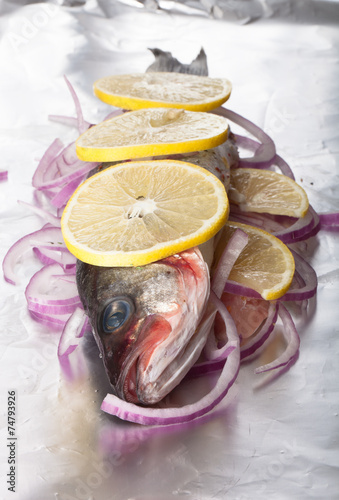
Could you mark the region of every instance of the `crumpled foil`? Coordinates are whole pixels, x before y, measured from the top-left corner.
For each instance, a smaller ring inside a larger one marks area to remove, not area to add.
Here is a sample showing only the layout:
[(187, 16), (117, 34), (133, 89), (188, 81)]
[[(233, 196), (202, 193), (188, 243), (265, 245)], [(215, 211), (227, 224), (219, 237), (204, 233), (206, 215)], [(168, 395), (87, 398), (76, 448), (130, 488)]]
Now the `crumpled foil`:
[[(252, 370), (273, 353), (265, 352), (260, 359), (243, 365), (232, 391), (231, 402), (192, 425), (166, 429), (143, 427), (117, 421), (99, 410), (106, 388), (102, 386), (101, 362), (93, 339), (87, 338), (85, 347), (89, 361), (88, 370), (77, 384), (68, 384), (61, 373), (56, 354), (59, 335), (36, 323), (27, 312), (24, 289), (37, 264), (31, 253), (17, 269), (20, 282), (16, 287), (1, 280), (0, 316), (1, 320), (0, 355), (1, 385), (0, 498), (27, 500), (149, 500), (190, 499), (195, 500), (338, 499), (338, 440), (339, 234), (323, 230), (318, 236), (297, 248), (316, 269), (319, 281), (317, 300), (311, 300), (307, 312), (294, 311), (301, 338), (300, 358), (286, 374), (269, 385), (259, 387)], [(279, 155), (287, 159), (317, 212), (339, 211), (339, 63), (338, 1), (255, 0), (251, 1), (71, 0), (44, 2), (5, 0), (0, 4), (0, 122), (1, 168), (8, 169), (8, 181), (0, 183), (0, 250), (1, 260), (12, 243), (41, 226), (42, 220), (16, 201), (33, 202), (32, 175), (47, 146), (58, 136), (67, 144), (76, 138), (76, 130), (47, 120), (49, 114), (75, 115), (74, 106), (62, 75), (66, 74), (78, 93), (86, 120), (96, 123), (107, 114), (107, 105), (97, 100), (92, 93), (92, 81), (107, 74), (144, 71), (154, 61), (149, 46), (168, 51), (184, 63), (189, 63), (203, 46), (207, 55), (210, 76), (230, 78), (234, 91), (226, 106), (259, 124), (274, 138)], [(15, 443), (10, 439), (7, 412), (9, 391), (16, 391)], [(9, 491), (11, 457), (15, 462), (15, 492)], [(280, 348), (275, 341), (270, 350)]]

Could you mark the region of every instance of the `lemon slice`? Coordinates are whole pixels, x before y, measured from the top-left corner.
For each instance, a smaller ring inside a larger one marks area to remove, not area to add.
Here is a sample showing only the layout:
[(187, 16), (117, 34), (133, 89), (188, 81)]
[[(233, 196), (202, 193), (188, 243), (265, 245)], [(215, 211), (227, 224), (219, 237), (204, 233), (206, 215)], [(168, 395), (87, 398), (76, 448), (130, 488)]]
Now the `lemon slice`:
[(214, 236), (225, 223), (229, 210), (228, 200), (224, 186), (215, 176), (203, 168), (189, 163), (171, 160), (154, 160), (129, 162), (112, 166), (90, 177), (74, 192), (64, 211), (61, 222), (62, 233), (68, 249), (79, 259), (90, 264), (101, 266), (135, 266), (144, 265), (200, 244)]
[(293, 278), (295, 267), (294, 259), (288, 247), (275, 237), (268, 233), (260, 229), (245, 224), (228, 221), (221, 232), (220, 238), (216, 253), (216, 259), (219, 256), (234, 232), (238, 228), (246, 232), (248, 236), (248, 243), (238, 258), (230, 274), (229, 279), (238, 283), (256, 290), (265, 300), (274, 300), (279, 298), (288, 290)]
[(101, 161), (105, 162), (170, 154), (190, 152), (216, 147), (227, 139), (228, 129), (228, 124), (225, 118), (212, 114), (165, 108), (150, 108), (126, 113), (110, 119), (90, 128), (76, 140), (76, 151), (79, 158), (86, 161)]
[(193, 111), (208, 111), (219, 106), (229, 98), (232, 87), (230, 82), (226, 79), (205, 77), (188, 74), (165, 72), (152, 72), (148, 73), (139, 73), (109, 76), (97, 80), (94, 84), (94, 92), (97, 97), (108, 104), (130, 110), (153, 107), (163, 107), (180, 108)]
[(303, 217), (307, 212), (309, 204), (307, 195), (303, 189), (293, 180), (286, 176), (273, 171), (263, 170), (251, 168), (241, 168), (232, 170), (231, 175), (231, 184), (229, 192), (229, 198), (231, 202), (238, 205), (242, 211), (285, 215), (295, 217)]

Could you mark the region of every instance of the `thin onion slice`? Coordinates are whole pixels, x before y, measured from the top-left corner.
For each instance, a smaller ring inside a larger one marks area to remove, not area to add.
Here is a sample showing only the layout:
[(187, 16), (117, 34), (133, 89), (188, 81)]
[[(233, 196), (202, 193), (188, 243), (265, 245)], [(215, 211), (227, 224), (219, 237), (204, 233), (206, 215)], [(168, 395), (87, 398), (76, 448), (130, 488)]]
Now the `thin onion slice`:
[[(234, 349), (230, 353), (216, 384), (208, 394), (195, 403), (176, 408), (156, 408), (140, 407), (122, 400), (111, 394), (106, 396), (101, 406), (102, 410), (108, 413), (116, 416), (122, 419), (145, 425), (164, 425), (188, 422), (197, 418), (211, 411), (219, 402), (225, 398), (230, 388), (235, 382), (239, 370), (240, 362), (240, 356), (239, 337), (230, 335), (228, 341), (229, 346), (234, 346)], [(210, 299), (217, 308), (224, 320), (226, 307), (216, 296), (213, 292), (211, 292)]]
[(64, 78), (69, 89), (75, 105), (77, 118), (77, 122), (79, 134), (81, 134), (87, 130), (90, 126), (90, 123), (89, 123), (84, 120), (82, 111), (79, 99), (73, 87), (70, 82), (64, 74)]
[(263, 347), (273, 331), (277, 320), (278, 314), (278, 306), (276, 302), (271, 302), (269, 306), (268, 315), (266, 319), (260, 329), (256, 334), (249, 338), (247, 342), (241, 347), (241, 360), (251, 357), (256, 354), (259, 349)]
[(76, 258), (69, 252), (67, 248), (61, 248), (57, 250), (49, 248), (51, 247), (39, 246), (41, 247), (33, 247), (33, 252), (39, 259), (43, 265), (47, 265), (56, 263), (60, 264), (64, 271), (69, 272), (75, 270), (76, 262)]
[(70, 197), (78, 186), (83, 181), (86, 176), (87, 172), (80, 175), (68, 182), (52, 197), (50, 201), (53, 206), (57, 208), (63, 208), (67, 203)]
[(339, 228), (339, 212), (334, 212), (336, 213), (323, 213), (319, 215), (320, 223), (322, 229), (331, 230), (337, 231)]
[(235, 123), (249, 132), (261, 142), (260, 146), (255, 150), (254, 156), (241, 159), (239, 164), (243, 166), (255, 166), (258, 168), (263, 165), (267, 166), (268, 162), (273, 159), (276, 154), (276, 149), (273, 141), (262, 129), (249, 120), (231, 110), (222, 107), (212, 110), (212, 113), (220, 115)]
[[(289, 177), (293, 180), (296, 180), (292, 170), (288, 164), (283, 158), (276, 154), (270, 159), (266, 162), (251, 163), (244, 159), (240, 157), (239, 162), (237, 168), (251, 167), (255, 168), (266, 169), (270, 168), (272, 166), (278, 166), (282, 174), (283, 174)], [(261, 145), (260, 143), (250, 138), (237, 134), (232, 134), (238, 147), (247, 149), (255, 153), (257, 152)]]
[(291, 365), (298, 355), (299, 351), (300, 343), (300, 339), (296, 328), (292, 318), (290, 314), (286, 308), (282, 303), (279, 303), (278, 308), (278, 314), (282, 321), (284, 329), (283, 330), (284, 334), (287, 344), (286, 348), (280, 356), (270, 363), (261, 366), (255, 369), (255, 373), (258, 374), (269, 371), (273, 371), (281, 369), (288, 365)]
[(48, 119), (53, 122), (59, 123), (73, 127), (78, 127), (78, 120), (76, 117), (72, 117), (61, 115), (56, 115), (52, 114), (54, 115), (48, 115)]
[(43, 325), (56, 332), (60, 332), (64, 327), (70, 316), (70, 313), (63, 314), (59, 314), (45, 313), (34, 311), (29, 311), (32, 318), (37, 322)]
[(315, 211), (312, 206), (309, 206), (308, 212), (304, 217), (296, 219), (291, 217), (274, 215), (262, 213), (249, 213), (241, 211), (237, 206), (231, 204), (231, 207), (229, 219), (236, 222), (240, 222), (255, 226), (265, 230), (280, 239), (283, 243), (288, 244), (294, 243), (306, 240), (315, 235), (319, 232), (320, 228), (319, 216)]
[[(248, 236), (244, 231), (237, 229), (232, 236), (225, 248), (220, 258), (211, 283), (211, 288), (216, 296), (220, 299), (233, 266), (244, 248), (248, 242)], [(223, 347), (218, 348), (215, 335), (210, 334), (207, 340), (203, 352), (204, 357), (208, 360), (218, 361), (225, 360), (230, 353), (228, 343), (226, 343)], [(225, 321), (227, 336), (232, 329), (231, 337), (238, 337), (236, 328), (233, 319), (225, 307), (223, 319)]]
[(25, 294), (29, 310), (35, 312), (44, 314), (61, 315), (73, 312), (81, 303), (78, 293), (74, 275), (67, 275), (67, 281), (62, 267), (58, 264), (51, 264), (45, 266), (33, 275), (26, 288)]
[(79, 375), (84, 373), (84, 362), (79, 351), (79, 346), (81, 338), (83, 337), (89, 325), (89, 320), (86, 314), (82, 308), (77, 307), (70, 316), (65, 325), (61, 334), (58, 346), (58, 357), (61, 368), (67, 379), (72, 380), (79, 378)]
[(32, 185), (37, 188), (43, 184), (44, 180), (45, 173), (48, 169), (51, 162), (55, 161), (60, 152), (63, 148), (63, 144), (61, 140), (57, 138), (51, 144), (47, 149), (39, 162), (32, 179)]
[(295, 261), (295, 268), (296, 282), (300, 286), (295, 286), (293, 282), (289, 290), (278, 301), (302, 301), (307, 300), (315, 296), (317, 289), (317, 277), (316, 273), (310, 264), (301, 256), (293, 250), (291, 250)]
[(60, 217), (56, 216), (49, 212), (32, 204), (27, 203), (20, 200), (18, 200), (18, 203), (23, 206), (29, 208), (30, 210), (38, 215), (45, 220), (45, 222), (50, 224), (53, 226), (57, 227), (61, 227)]
[(237, 229), (232, 236), (227, 245), (222, 255), (219, 260), (218, 264), (213, 277), (211, 285), (212, 289), (218, 298), (220, 298), (223, 292), (230, 273), (234, 265), (240, 254), (247, 244), (248, 242), (248, 236), (243, 230)]
[(61, 229), (56, 227), (43, 227), (42, 229), (26, 235), (13, 244), (6, 254), (2, 264), (4, 277), (6, 281), (14, 285), (16, 284), (17, 278), (15, 271), (16, 265), (28, 250), (34, 247), (45, 246), (47, 245), (51, 249), (59, 250), (66, 247), (62, 237)]

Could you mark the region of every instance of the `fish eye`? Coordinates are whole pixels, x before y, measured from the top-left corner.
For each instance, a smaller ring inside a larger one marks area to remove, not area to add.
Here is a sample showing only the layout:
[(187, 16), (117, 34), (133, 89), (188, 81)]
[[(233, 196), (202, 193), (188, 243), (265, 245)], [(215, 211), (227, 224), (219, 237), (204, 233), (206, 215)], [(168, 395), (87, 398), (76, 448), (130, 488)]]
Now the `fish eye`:
[(113, 333), (120, 329), (131, 317), (134, 311), (134, 305), (132, 301), (127, 297), (118, 297), (112, 301), (107, 304), (103, 311), (101, 325), (105, 333)]

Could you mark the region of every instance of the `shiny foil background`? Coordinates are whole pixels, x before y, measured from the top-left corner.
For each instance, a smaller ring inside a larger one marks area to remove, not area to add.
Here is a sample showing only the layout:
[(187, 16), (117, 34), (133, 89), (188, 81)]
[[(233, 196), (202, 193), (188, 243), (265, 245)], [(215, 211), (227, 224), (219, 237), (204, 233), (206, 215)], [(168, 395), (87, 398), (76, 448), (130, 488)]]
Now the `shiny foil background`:
[[(243, 365), (227, 407), (222, 405), (214, 414), (190, 426), (164, 430), (144, 428), (109, 418), (99, 409), (106, 392), (96, 345), (87, 338), (88, 372), (81, 384), (68, 385), (61, 375), (56, 353), (59, 336), (30, 319), (23, 292), (30, 276), (39, 266), (30, 253), (18, 270), (20, 284), (14, 287), (1, 279), (0, 396), (0, 498), (27, 500), (114, 500), (225, 499), (236, 500), (339, 499), (338, 401), (339, 307), (339, 235), (325, 230), (319, 235), (298, 248), (317, 271), (319, 282), (317, 299), (310, 301), (307, 315), (296, 315), (301, 341), (300, 355), (296, 364), (283, 377), (259, 389), (252, 370), (268, 356)], [(92, 96), (93, 80), (112, 73), (142, 72), (154, 61), (149, 46), (169, 51), (182, 62), (189, 63), (203, 46), (207, 54), (210, 76), (225, 77), (233, 82), (233, 93), (226, 106), (259, 124), (275, 141), (278, 153), (291, 164), (297, 180), (304, 188), (317, 212), (339, 211), (339, 64), (339, 2), (326, 1), (243, 0), (235, 1), (102, 0), (45, 2), (3, 0), (0, 4), (0, 128), (1, 168), (8, 169), (8, 181), (0, 183), (0, 242), (1, 260), (13, 242), (41, 226), (42, 221), (16, 201), (33, 202), (32, 175), (47, 146), (58, 136), (67, 144), (76, 137), (76, 130), (48, 121), (48, 114), (75, 115), (74, 106), (62, 75), (67, 75), (79, 95), (86, 121), (97, 122), (105, 116), (109, 107)], [(16, 389), (16, 493), (8, 492), (7, 391)]]

